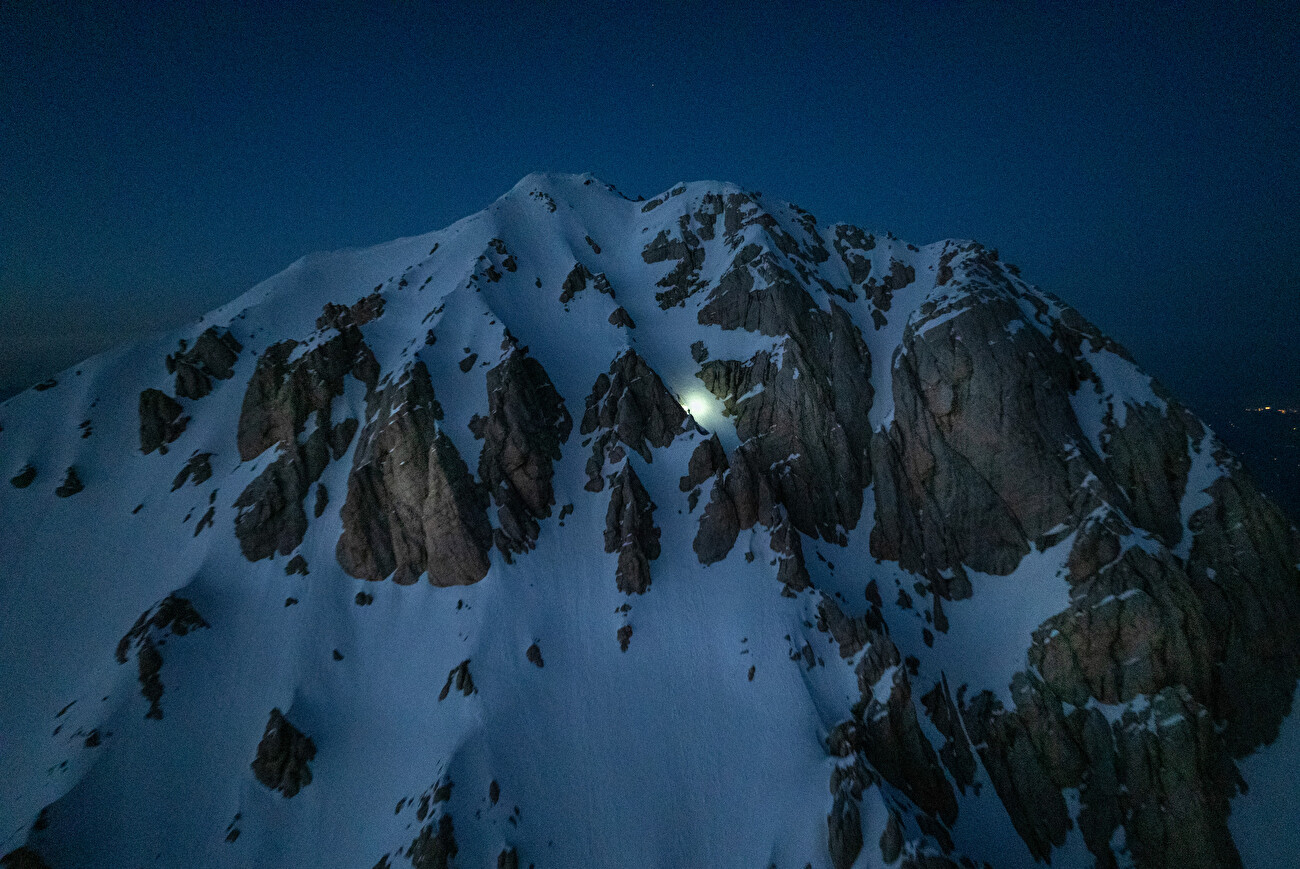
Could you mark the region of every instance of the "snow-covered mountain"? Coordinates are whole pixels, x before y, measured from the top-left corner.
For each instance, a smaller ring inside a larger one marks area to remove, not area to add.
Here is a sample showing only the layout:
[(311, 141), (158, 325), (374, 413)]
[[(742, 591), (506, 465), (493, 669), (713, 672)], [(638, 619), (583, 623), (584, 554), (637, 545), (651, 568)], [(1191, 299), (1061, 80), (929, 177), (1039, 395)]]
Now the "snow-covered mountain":
[(946, 241), (918, 247), (723, 184), (700, 181), (636, 202), (588, 176), (531, 175), (487, 209), (440, 231), (367, 249), (309, 256), (188, 328), (96, 357), (0, 405), (0, 794), (0, 849), (9, 867), (934, 867), (1283, 865), (1295, 852), (1283, 833), (1299, 808), (1300, 724), (1289, 713), (1300, 662), (1300, 537), (1211, 433), (1082, 316), (977, 243)]

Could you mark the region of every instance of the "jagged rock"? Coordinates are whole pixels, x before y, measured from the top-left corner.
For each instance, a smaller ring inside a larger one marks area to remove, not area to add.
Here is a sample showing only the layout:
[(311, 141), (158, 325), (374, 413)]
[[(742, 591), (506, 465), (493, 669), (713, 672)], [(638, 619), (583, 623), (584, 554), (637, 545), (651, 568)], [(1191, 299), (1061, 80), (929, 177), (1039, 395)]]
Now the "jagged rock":
[(611, 325), (621, 328), (635, 328), (635, 323), (633, 319), (626, 309), (620, 306), (611, 313), (608, 320)]
[(599, 432), (593, 443), (593, 454), (588, 463), (588, 491), (599, 491), (604, 487), (603, 472), (605, 463), (619, 443), (635, 450), (647, 463), (652, 461), (651, 447), (666, 447), (684, 430), (688, 415), (654, 370), (634, 350), (627, 350), (612, 362), (608, 374), (599, 375), (588, 398), (580, 430), (584, 436)]
[(328, 303), (324, 306), (322, 314), (316, 321), (317, 330), (335, 329), (341, 332), (352, 326), (358, 327), (373, 321), (383, 314), (385, 301), (378, 288), (367, 296), (360, 299), (350, 307), (335, 303)]
[(811, 587), (812, 583), (804, 560), (801, 536), (791, 525), (783, 508), (777, 507), (773, 510), (775, 515), (767, 523), (771, 529), (770, 536), (770, 548), (775, 555), (778, 568), (777, 580), (783, 584), (783, 593), (790, 596)]
[(700, 442), (692, 453), (688, 466), (688, 473), (679, 480), (680, 491), (686, 492), (702, 484), (720, 472), (729, 468), (726, 455), (716, 432), (706, 440)]
[(273, 708), (251, 767), (258, 781), (270, 789), (280, 791), (285, 798), (291, 798), (312, 781), (312, 774), (309, 763), (316, 756), (316, 748), (312, 739), (304, 734), (288, 721), (278, 708)]
[(465, 696), (469, 696), (477, 691), (474, 684), (469, 668), (469, 659), (466, 659), (449, 671), (447, 679), (438, 697), (439, 702), (446, 699), (453, 687)]
[(595, 277), (586, 266), (580, 263), (576, 263), (562, 283), (562, 292), (559, 298), (560, 303), (567, 303), (573, 299), (575, 294), (584, 290), (589, 280), (594, 280)]
[(174, 479), (170, 490), (175, 491), (192, 479), (193, 485), (198, 486), (205, 482), (212, 477), (213, 473), (210, 462), (212, 453), (195, 451)]
[(529, 662), (540, 668), (544, 667), (544, 661), (539, 647), (537, 643), (532, 643), (526, 651), (526, 657)]
[(870, 353), (847, 312), (833, 302), (829, 313), (818, 307), (789, 272), (779, 266), (772, 255), (751, 244), (741, 251), (700, 312), (699, 322), (785, 335), (779, 356), (763, 350), (744, 363), (719, 359), (704, 363), (697, 375), (723, 403), (725, 412), (734, 417), (741, 444), (729, 458), (731, 471), (714, 485), (695, 546), (704, 564), (726, 554), (738, 533), (771, 514), (768, 501), (782, 504), (795, 528), (811, 536), (839, 542), (857, 524), (862, 508), (862, 493), (871, 478), (869, 410), (873, 400)]
[(24, 466), (20, 472), (10, 479), (10, 484), (19, 489), (27, 488), (35, 479), (37, 475), (37, 471), (35, 467), (29, 463)]
[(656, 293), (656, 299), (663, 310), (684, 303), (687, 298), (703, 286), (699, 276), (705, 257), (705, 251), (699, 238), (690, 228), (690, 215), (683, 215), (679, 224), (680, 238), (671, 237), (668, 230), (663, 230), (642, 250), (642, 258), (647, 265), (674, 260), (676, 265), (656, 285), (666, 289)]
[(479, 477), (498, 505), (496, 543), (508, 560), (511, 553), (527, 552), (534, 547), (540, 530), (538, 520), (549, 517), (555, 500), (552, 485), (553, 463), (561, 458), (560, 446), (568, 439), (573, 424), (564, 403), (541, 365), (527, 354), (526, 348), (512, 347), (503, 361), (487, 373), (489, 404), (487, 417), (474, 416), (469, 425), (475, 436), (484, 440), (479, 463)]
[(511, 847), (503, 850), (498, 854), (497, 863), (497, 869), (519, 869), (519, 860), (516, 848)]
[(235, 520), (235, 531), (244, 555), (251, 562), (271, 557), (277, 552), (286, 556), (302, 543), (309, 523), (302, 503), (310, 487), (322, 474), (329, 460), (324, 432), (318, 428), (303, 445), (293, 443), (255, 478), (238, 497), (233, 505), (239, 511)]
[[(957, 817), (957, 803), (934, 750), (922, 732), (912, 699), (910, 685), (897, 648), (884, 634), (871, 632), (871, 639), (860, 659), (856, 671), (861, 698), (852, 708), (858, 736), (857, 750), (885, 780), (903, 792), (924, 811), (937, 817), (950, 826)], [(877, 687), (889, 692), (883, 697), (877, 695)]]
[(693, 342), (690, 349), (692, 358), (697, 364), (701, 364), (708, 359), (709, 351), (703, 340), (698, 340)]
[[(941, 595), (960, 598), (970, 593), (963, 565), (988, 573), (1005, 574), (1014, 569), (1033, 543), (1061, 524), (1071, 528), (1101, 503), (1101, 494), (1116, 494), (1103, 483), (1109, 478), (1081, 430), (1067, 397), (1080, 383), (1072, 366), (1035, 327), (1025, 324), (1020, 308), (1003, 295), (978, 296), (972, 293), (942, 309), (926, 304), (923, 317), (910, 320), (893, 367), (894, 421), (887, 433), (877, 434), (872, 445), (877, 523), (871, 534), (871, 554), (927, 576)], [(1104, 482), (1085, 487), (1089, 474)], [(1078, 446), (1072, 453), (1061, 448), (1064, 443)]]
[(163, 660), (156, 648), (172, 636), (184, 636), (192, 631), (210, 627), (188, 599), (169, 594), (165, 599), (141, 614), (133, 626), (119, 641), (115, 655), (119, 664), (126, 664), (132, 645), (136, 646), (138, 669), (142, 695), (151, 703), (146, 718), (160, 719), (164, 716), (159, 703), (165, 690), (159, 676)]
[(455, 446), (437, 427), (441, 414), (425, 364), (417, 361), (404, 372), (400, 380), (376, 392), (354, 456), (346, 500), (341, 511), (343, 529), (336, 550), (339, 562), (350, 575), (376, 581), (391, 575), (398, 584), (411, 584), (428, 569), (430, 584), (441, 586), (472, 584), (487, 575), (492, 532), (487, 518), (488, 494), (473, 479)]
[(618, 589), (625, 594), (644, 594), (651, 582), (649, 561), (656, 559), (660, 552), (660, 530), (653, 524), (653, 514), (656, 508), (631, 465), (624, 465), (615, 478), (611, 493), (604, 534), (605, 552), (618, 554), (616, 581)]
[(317, 415), (317, 431), (329, 431), (331, 423), (330, 415), (333, 398), (343, 395), (345, 378), (350, 375), (365, 385), (368, 396), (378, 382), (378, 365), (358, 328), (352, 324), (290, 362), (300, 344), (292, 339), (271, 345), (259, 358), (243, 400), (238, 424), (237, 441), (241, 460), (250, 461), (278, 442), (287, 449), (296, 443), (310, 416)]
[(327, 489), (323, 483), (317, 483), (316, 488), (316, 497), (313, 512), (315, 518), (321, 517), (327, 507), (329, 501), (329, 497)]
[(879, 846), (884, 863), (891, 864), (897, 860), (901, 852), (903, 843), (903, 835), (901, 826), (896, 813), (890, 812), (888, 821), (879, 841)]
[(444, 814), (438, 820), (436, 834), (433, 824), (425, 825), (406, 852), (413, 869), (449, 869), (451, 859), (457, 855), (458, 849), (454, 834), (454, 825), (450, 815)]
[(618, 630), (616, 635), (621, 651), (626, 652), (629, 647), (631, 638), (633, 634), (633, 628), (629, 625), (623, 625)]
[(166, 445), (176, 440), (185, 429), (190, 418), (182, 416), (183, 407), (169, 396), (159, 390), (150, 388), (140, 393), (139, 406), (141, 452), (147, 455), (157, 449), (160, 453), (166, 453)]
[(55, 496), (62, 498), (67, 498), (80, 492), (85, 488), (77, 473), (75, 466), (69, 466), (66, 471), (64, 480), (55, 490)]
[(960, 712), (953, 700), (945, 677), (921, 698), (927, 716), (945, 740), (939, 751), (939, 758), (952, 775), (954, 781), (963, 794), (974, 784), (977, 768), (975, 758), (961, 722)]
[(1263, 498), (1245, 473), (1234, 465), (1229, 475), (1219, 478), (1206, 490), (1212, 502), (1192, 515), (1189, 524), (1193, 537), (1186, 572), (1203, 608), (1216, 670), (1216, 698), (1211, 705), (1216, 718), (1226, 723), (1224, 738), (1232, 754), (1241, 757), (1258, 746), (1275, 741), (1283, 717), (1288, 713), (1300, 664), (1300, 535), (1275, 505)]
[(286, 576), (295, 574), (305, 576), (309, 574), (307, 560), (301, 554), (297, 554), (286, 564), (285, 569)]
[(861, 851), (863, 844), (860, 811), (857, 802), (842, 790), (836, 794), (831, 813), (827, 816), (828, 834), (828, 843), (832, 866), (836, 869), (851, 869)]
[(233, 378), (233, 367), (243, 346), (229, 331), (213, 326), (204, 331), (196, 340), (193, 348), (187, 348), (186, 342), (182, 338), (176, 353), (168, 355), (165, 360), (167, 371), (175, 374), (175, 391), (177, 396), (198, 400), (212, 391), (211, 378), (222, 380)]

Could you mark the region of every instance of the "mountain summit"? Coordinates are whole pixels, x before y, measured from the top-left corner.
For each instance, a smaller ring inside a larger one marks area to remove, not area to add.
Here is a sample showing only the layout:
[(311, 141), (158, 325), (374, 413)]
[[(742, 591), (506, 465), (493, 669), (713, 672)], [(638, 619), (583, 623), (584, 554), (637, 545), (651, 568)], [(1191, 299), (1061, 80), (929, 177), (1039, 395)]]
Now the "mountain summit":
[(1300, 663), (1300, 537), (1208, 429), (1081, 315), (976, 242), (906, 243), (723, 184), (700, 181), (637, 202), (589, 176), (530, 175), (487, 209), (440, 231), (363, 250), (310, 255), (187, 328), (90, 359), (0, 406), (0, 848), (6, 867), (835, 867), (1230, 867), (1267, 859), (1300, 802), (1277, 778), (1300, 767), (1300, 724), (1289, 714)]

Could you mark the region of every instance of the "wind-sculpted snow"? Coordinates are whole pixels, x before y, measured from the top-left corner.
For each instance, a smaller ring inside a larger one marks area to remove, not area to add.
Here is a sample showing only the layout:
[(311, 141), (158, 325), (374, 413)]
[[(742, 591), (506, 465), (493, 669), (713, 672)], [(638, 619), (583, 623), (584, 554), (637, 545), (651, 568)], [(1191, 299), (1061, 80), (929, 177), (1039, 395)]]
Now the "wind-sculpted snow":
[[(913, 245), (721, 183), (681, 184), (646, 202), (586, 177), (534, 175), (482, 212), (437, 232), (364, 250), (311, 255), (187, 328), (94, 358), (0, 405), (0, 656), (0, 850), (6, 866), (621, 867), (1027, 867), (1233, 867), (1246, 855), (1280, 852), (1241, 837), (1284, 828), (1300, 806), (1269, 774), (1296, 766), (1292, 699), (1300, 664), (1300, 537), (1209, 430), (1072, 307), (1027, 283), (996, 252), (971, 241)], [(1266, 801), (1240, 797), (1242, 775), (1281, 795)]]

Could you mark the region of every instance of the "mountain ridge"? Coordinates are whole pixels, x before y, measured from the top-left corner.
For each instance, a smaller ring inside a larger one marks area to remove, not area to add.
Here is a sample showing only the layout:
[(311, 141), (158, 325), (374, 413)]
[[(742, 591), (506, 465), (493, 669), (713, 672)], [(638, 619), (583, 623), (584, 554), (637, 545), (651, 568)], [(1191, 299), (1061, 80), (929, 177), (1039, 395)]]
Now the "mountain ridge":
[[(0, 513), (13, 546), (0, 651), (14, 666), (2, 685), (16, 745), (0, 753), (0, 772), (17, 786), (0, 807), (0, 852), (21, 846), (51, 865), (131, 865), (148, 851), (208, 864), (497, 865), (955, 865), (965, 856), (1003, 867), (1050, 857), (1060, 865), (1233, 865), (1241, 846), (1227, 823), (1238, 774), (1233, 762), (1278, 737), (1300, 667), (1300, 542), (1209, 431), (1079, 314), (972, 241), (918, 247), (713, 182), (682, 184), (637, 202), (589, 176), (528, 175), (487, 209), (431, 234), (304, 258), (188, 327), (96, 358), (0, 406), (0, 453), (8, 463)], [(50, 643), (74, 626), (76, 648)], [(194, 775), (219, 785), (199, 798)], [(364, 794), (391, 794), (381, 812)]]

